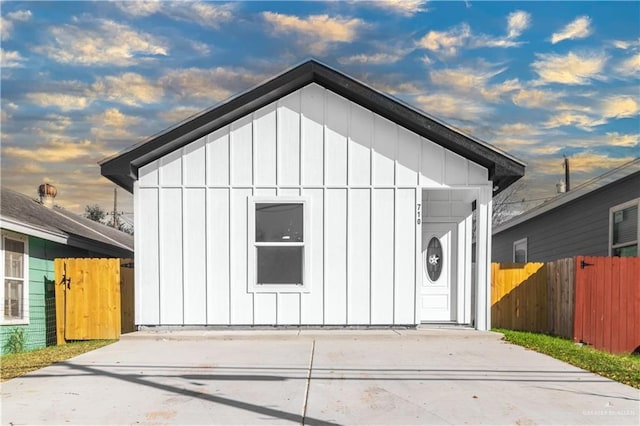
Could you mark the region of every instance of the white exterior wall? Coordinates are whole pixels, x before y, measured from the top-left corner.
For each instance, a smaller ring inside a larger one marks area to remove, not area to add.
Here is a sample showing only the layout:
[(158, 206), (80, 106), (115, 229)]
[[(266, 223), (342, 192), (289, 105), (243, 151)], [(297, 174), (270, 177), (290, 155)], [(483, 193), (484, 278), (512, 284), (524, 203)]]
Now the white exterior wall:
[[(134, 192), (136, 227), (136, 323), (140, 325), (299, 325), (405, 325), (418, 323), (416, 284), (422, 278), (420, 265), (421, 237), (417, 208), (422, 199), (421, 188), (488, 188), (487, 170), (315, 84), (311, 84), (140, 169)], [(306, 197), (309, 219), (305, 226), (306, 250), (310, 250), (310, 265), (305, 265), (309, 292), (249, 292), (249, 272), (248, 211), (248, 199), (253, 196)]]

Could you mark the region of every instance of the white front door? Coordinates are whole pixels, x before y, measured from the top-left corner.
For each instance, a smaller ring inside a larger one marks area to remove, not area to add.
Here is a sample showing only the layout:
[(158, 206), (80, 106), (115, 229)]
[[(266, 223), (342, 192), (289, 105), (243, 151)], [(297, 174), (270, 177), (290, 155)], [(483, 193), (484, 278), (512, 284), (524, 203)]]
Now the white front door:
[(456, 283), (457, 223), (422, 223), (422, 275), (421, 302), (421, 322), (447, 322), (454, 321), (456, 317), (455, 307), (456, 303)]

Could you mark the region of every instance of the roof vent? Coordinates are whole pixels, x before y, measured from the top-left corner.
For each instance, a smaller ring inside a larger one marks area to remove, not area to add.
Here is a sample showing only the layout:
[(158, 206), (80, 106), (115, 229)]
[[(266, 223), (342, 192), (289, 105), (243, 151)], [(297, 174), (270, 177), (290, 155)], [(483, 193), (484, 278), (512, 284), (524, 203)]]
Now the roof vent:
[(556, 189), (558, 194), (567, 192), (566, 191), (566, 185), (564, 180), (559, 181), (561, 182), (556, 183)]
[(57, 189), (52, 185), (48, 183), (42, 183), (38, 188), (38, 193), (40, 197), (40, 203), (45, 206), (51, 208), (54, 204), (54, 199), (57, 194)]

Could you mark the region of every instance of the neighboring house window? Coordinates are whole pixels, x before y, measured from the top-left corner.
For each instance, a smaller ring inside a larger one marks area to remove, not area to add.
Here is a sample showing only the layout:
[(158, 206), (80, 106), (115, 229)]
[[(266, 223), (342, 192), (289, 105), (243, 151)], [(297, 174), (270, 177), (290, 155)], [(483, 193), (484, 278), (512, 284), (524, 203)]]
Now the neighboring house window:
[(518, 263), (527, 263), (527, 238), (526, 238), (513, 242), (513, 262)]
[(2, 323), (27, 324), (29, 319), (28, 312), (28, 237), (10, 233), (2, 233), (2, 256), (3, 260), (1, 268), (3, 279), (2, 294), (4, 301), (2, 307)]
[(609, 254), (612, 256), (638, 256), (638, 246), (640, 222), (639, 220), (638, 211), (640, 204), (640, 198), (632, 201), (610, 208), (610, 243)]
[(251, 282), (254, 291), (298, 291), (306, 289), (305, 272), (305, 261), (308, 249), (308, 241), (305, 208), (306, 201), (301, 199), (284, 199), (274, 198), (264, 199), (255, 197), (250, 207), (254, 216), (254, 220), (250, 221), (252, 228), (249, 233), (251, 241), (254, 272)]

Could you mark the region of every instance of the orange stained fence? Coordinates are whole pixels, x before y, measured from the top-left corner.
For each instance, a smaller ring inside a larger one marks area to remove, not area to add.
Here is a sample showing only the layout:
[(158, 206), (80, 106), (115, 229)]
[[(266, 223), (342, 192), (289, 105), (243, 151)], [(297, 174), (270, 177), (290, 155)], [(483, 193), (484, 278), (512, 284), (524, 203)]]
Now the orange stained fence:
[(549, 332), (547, 321), (548, 317), (547, 266), (543, 263), (492, 263), (492, 285), (491, 294), (492, 298), (491, 319), (493, 327), (524, 331), (539, 332)]
[(640, 350), (640, 257), (591, 257), (577, 256), (575, 260), (575, 292), (574, 341), (582, 342), (612, 353), (627, 353)]

